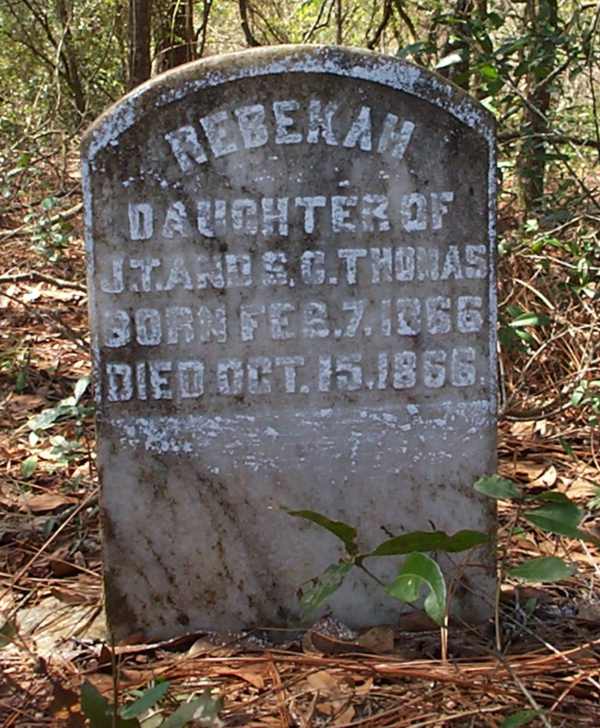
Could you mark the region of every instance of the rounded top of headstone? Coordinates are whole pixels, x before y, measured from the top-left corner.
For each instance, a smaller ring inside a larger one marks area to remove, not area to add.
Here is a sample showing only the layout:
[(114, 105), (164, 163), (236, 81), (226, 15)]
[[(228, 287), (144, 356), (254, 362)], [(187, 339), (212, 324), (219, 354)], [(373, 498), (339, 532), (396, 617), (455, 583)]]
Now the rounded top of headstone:
[(260, 48), (220, 55), (186, 64), (160, 75), (136, 88), (102, 114), (85, 133), (82, 143), (82, 156), (92, 160), (102, 148), (117, 145), (120, 135), (148, 115), (195, 92), (246, 78), (254, 78), (267, 75), (303, 74), (324, 74), (377, 83), (424, 100), (449, 113), (467, 126), (477, 131), (490, 143), (494, 139), (495, 119), (483, 106), (451, 82), (435, 73), (401, 59), (364, 50), (334, 46), (300, 45), (283, 45)]

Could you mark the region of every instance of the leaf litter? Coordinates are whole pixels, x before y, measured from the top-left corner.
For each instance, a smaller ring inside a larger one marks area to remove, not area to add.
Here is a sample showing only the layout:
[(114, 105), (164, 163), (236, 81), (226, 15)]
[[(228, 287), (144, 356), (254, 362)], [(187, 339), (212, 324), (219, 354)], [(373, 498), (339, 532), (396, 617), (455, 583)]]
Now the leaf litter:
[[(439, 631), (418, 608), (399, 615), (397, 623), (357, 632), (327, 617), (301, 632), (259, 631), (231, 635), (195, 634), (150, 644), (110, 646), (103, 619), (100, 546), (92, 410), (79, 409), (75, 390), (89, 373), (81, 219), (73, 220), (77, 243), (52, 263), (32, 252), (26, 229), (4, 239), (0, 291), (1, 324), (0, 395), (0, 509), (0, 725), (5, 726), (85, 726), (80, 687), (86, 680), (109, 699), (113, 689), (113, 665), (118, 662), (120, 695), (125, 703), (133, 702), (132, 693), (157, 680), (168, 680), (171, 688), (159, 707), (166, 717), (191, 696), (212, 695), (223, 699), (218, 720), (225, 726), (376, 726), (519, 725), (524, 715), (531, 725), (542, 725), (540, 714), (530, 706), (532, 698), (550, 725), (595, 726), (600, 722), (600, 596), (597, 587), (600, 561), (596, 545), (536, 531), (523, 535), (511, 533), (515, 506), (499, 500), (499, 546), (508, 568), (526, 558), (564, 556), (578, 569), (558, 585), (517, 586), (510, 581), (503, 586), (499, 604), (503, 652), (495, 651), (493, 624), (474, 629), (456, 622), (449, 625), (448, 660), (441, 660)], [(584, 528), (598, 536), (598, 511), (591, 499), (600, 493), (598, 434), (582, 408), (569, 405), (565, 393), (591, 358), (589, 329), (599, 324), (588, 304), (556, 299), (565, 268), (551, 264), (543, 281), (524, 257), (501, 260), (501, 297), (529, 312), (536, 302), (529, 288), (515, 281), (532, 279), (561, 312), (528, 373), (531, 350), (503, 353), (504, 396), (499, 438), (500, 476), (516, 481), (524, 491), (540, 493), (552, 488), (574, 497), (585, 512)], [(60, 457), (52, 462), (43, 456), (60, 445)], [(80, 392), (82, 407), (90, 403), (91, 391)], [(27, 423), (33, 421), (48, 427), (36, 433)]]

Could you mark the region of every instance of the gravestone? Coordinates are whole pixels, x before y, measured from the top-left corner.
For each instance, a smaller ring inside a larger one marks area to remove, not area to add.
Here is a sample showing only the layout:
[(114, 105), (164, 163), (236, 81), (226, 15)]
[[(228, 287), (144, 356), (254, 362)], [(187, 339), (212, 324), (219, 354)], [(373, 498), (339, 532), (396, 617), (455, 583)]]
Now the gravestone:
[[(106, 605), (115, 636), (161, 637), (195, 629), (223, 630), (293, 624), (298, 617), (297, 588), (342, 555), (333, 536), (286, 514), (280, 506), (313, 510), (358, 526), (364, 547), (372, 547), (392, 534), (416, 530), (494, 529), (494, 511), (472, 491), (474, 479), (495, 470), (495, 320), (494, 241), (495, 181), (493, 120), (483, 108), (442, 78), (400, 60), (359, 51), (320, 47), (279, 47), (218, 57), (179, 68), (141, 86), (105, 113), (89, 130), (83, 144), (85, 214), (105, 551)], [(465, 569), (458, 558), (442, 562), (449, 577), (459, 577), (451, 609), (470, 620), (490, 613), (495, 567), (491, 550), (472, 553)], [(334, 614), (353, 627), (395, 621), (401, 608), (374, 583), (351, 574), (329, 603)], [(398, 563), (372, 563), (379, 575), (391, 577)]]

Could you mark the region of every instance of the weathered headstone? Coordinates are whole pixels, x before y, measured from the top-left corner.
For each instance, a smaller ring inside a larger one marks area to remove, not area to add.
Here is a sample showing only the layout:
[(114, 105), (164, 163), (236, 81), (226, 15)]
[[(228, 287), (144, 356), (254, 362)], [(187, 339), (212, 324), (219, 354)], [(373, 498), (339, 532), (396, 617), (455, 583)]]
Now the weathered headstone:
[[(495, 469), (494, 126), (487, 112), (444, 79), (396, 59), (351, 50), (285, 46), (220, 57), (172, 71), (130, 93), (92, 126), (83, 144), (83, 161), (90, 299), (98, 405), (98, 448), (102, 484), (107, 610), (118, 638), (141, 632), (150, 638), (197, 628), (228, 629), (289, 624), (298, 616), (297, 588), (338, 558), (338, 545), (329, 534), (285, 514), (278, 506), (311, 509), (359, 526), (367, 547), (409, 530), (493, 529), (493, 511), (472, 492), (474, 479)], [(394, 621), (401, 606), (361, 576), (352, 576), (330, 602), (333, 612), (352, 626)], [(494, 579), (492, 553), (484, 551), (470, 558), (453, 601), (453, 609), (470, 619), (486, 615)], [(458, 568), (444, 562), (449, 576)]]

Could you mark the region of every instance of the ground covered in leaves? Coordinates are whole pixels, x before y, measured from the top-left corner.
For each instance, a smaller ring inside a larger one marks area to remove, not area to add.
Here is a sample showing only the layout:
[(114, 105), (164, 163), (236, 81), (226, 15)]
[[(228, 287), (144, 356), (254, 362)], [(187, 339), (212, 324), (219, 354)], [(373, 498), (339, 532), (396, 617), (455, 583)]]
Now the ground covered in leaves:
[[(418, 611), (401, 617), (396, 624), (356, 634), (326, 617), (305, 633), (263, 632), (221, 636), (196, 634), (161, 644), (110, 646), (102, 614), (101, 559), (94, 440), (80, 200), (76, 158), (69, 155), (61, 169), (41, 160), (41, 174), (55, 179), (56, 196), (18, 195), (1, 219), (0, 326), (0, 714), (1, 726), (86, 726), (80, 702), (81, 686), (86, 680), (110, 701), (132, 702), (140, 689), (168, 680), (167, 694), (142, 717), (145, 728), (156, 726), (186, 700), (203, 695), (215, 700), (217, 717), (206, 717), (196, 725), (253, 726), (506, 726), (515, 725), (596, 726), (600, 723), (600, 591), (600, 554), (593, 544), (519, 528), (514, 505), (500, 503), (499, 563), (502, 570), (526, 556), (559, 555), (577, 567), (571, 578), (545, 588), (504, 583), (497, 621), (476, 630), (450, 623), (447, 656), (442, 660), (440, 634)], [(584, 215), (528, 230), (506, 208), (502, 220), (504, 255), (501, 261), (502, 416), (499, 435), (500, 472), (534, 494), (554, 489), (574, 499), (586, 514), (582, 526), (593, 534), (600, 525), (598, 447), (600, 437), (591, 382), (599, 378), (598, 270), (588, 266), (584, 280), (570, 246), (583, 244), (598, 249), (598, 218)], [(558, 240), (562, 245), (539, 246), (545, 240)]]

